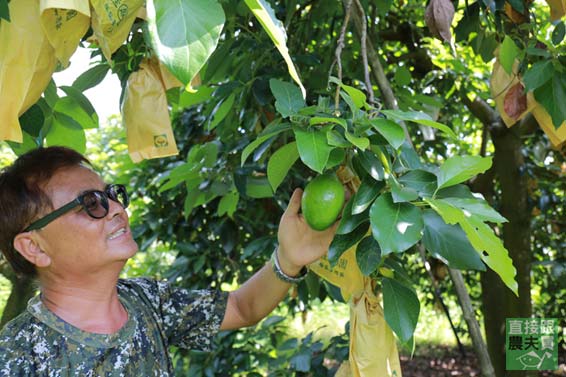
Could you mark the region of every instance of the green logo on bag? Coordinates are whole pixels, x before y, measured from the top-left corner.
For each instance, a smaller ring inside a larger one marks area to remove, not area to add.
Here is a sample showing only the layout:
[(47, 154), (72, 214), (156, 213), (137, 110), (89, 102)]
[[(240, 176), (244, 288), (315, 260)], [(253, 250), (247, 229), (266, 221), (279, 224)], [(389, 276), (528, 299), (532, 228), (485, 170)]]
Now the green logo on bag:
[(557, 319), (526, 318), (506, 318), (506, 370), (558, 370), (558, 362)]
[(160, 135), (155, 135), (154, 138), (154, 146), (158, 148), (168, 147), (168, 140), (166, 135), (164, 134)]

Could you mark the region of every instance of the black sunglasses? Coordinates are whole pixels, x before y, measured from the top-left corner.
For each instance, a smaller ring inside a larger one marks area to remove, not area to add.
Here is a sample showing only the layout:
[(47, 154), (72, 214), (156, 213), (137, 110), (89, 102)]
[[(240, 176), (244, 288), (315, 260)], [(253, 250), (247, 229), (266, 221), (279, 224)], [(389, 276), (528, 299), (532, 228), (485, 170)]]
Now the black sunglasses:
[(104, 191), (94, 190), (90, 190), (83, 193), (74, 200), (57, 209), (36, 221), (23, 230), (25, 232), (40, 229), (44, 227), (51, 222), (70, 211), (78, 206), (82, 206), (88, 215), (93, 218), (98, 219), (104, 218), (109, 213), (109, 204), (108, 199), (115, 201), (125, 208), (129, 205), (129, 198), (125, 186), (118, 184), (111, 184), (106, 187)]

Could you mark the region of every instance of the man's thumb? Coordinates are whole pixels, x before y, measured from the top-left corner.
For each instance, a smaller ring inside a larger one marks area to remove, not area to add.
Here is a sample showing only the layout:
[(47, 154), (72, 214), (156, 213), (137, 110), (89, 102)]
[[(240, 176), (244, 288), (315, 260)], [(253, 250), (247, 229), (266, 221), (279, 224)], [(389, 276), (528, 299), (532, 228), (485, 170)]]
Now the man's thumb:
[(301, 200), (303, 192), (303, 190), (299, 188), (298, 188), (296, 189), (295, 189), (291, 197), (287, 208), (285, 212), (288, 214), (296, 214), (298, 213), (301, 206)]

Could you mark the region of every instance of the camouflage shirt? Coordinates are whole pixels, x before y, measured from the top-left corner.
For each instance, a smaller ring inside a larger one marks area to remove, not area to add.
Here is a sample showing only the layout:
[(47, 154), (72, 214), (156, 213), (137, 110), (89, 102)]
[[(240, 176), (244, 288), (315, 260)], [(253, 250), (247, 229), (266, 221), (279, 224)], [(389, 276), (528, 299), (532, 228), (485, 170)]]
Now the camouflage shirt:
[(217, 333), (225, 312), (227, 300), (227, 292), (208, 290), (191, 291), (173, 288), (166, 283), (143, 278), (119, 280), (117, 287), (120, 300), (128, 312), (128, 322), (115, 334), (96, 334), (83, 331), (67, 323), (46, 308), (37, 295), (29, 301), (27, 311), (8, 323), (0, 333), (0, 376), (168, 376), (173, 375), (172, 363), (168, 353), (168, 346), (173, 345), (184, 348), (210, 350), (213, 336)]

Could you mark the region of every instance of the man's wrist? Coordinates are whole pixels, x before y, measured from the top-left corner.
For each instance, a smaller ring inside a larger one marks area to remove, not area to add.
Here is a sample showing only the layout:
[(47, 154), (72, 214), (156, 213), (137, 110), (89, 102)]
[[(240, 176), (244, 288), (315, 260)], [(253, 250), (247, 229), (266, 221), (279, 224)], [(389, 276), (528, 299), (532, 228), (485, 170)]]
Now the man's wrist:
[(271, 264), (274, 272), (279, 279), (287, 283), (297, 283), (305, 278), (309, 270), (306, 267), (294, 266), (289, 263), (284, 259), (280, 259), (278, 248), (277, 246), (271, 256)]

